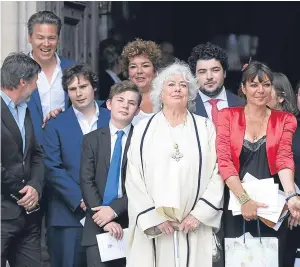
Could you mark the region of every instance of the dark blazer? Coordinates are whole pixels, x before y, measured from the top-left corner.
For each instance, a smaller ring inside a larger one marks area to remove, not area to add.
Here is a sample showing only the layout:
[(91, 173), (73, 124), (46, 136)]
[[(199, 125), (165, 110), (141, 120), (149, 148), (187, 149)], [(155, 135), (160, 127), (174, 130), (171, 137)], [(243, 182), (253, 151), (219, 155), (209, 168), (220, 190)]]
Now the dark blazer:
[[(24, 209), (23, 207), (19, 206), (16, 202), (10, 195), (11, 194), (17, 195), (19, 190), (21, 190), (25, 185), (29, 185), (36, 189), (39, 195), (39, 199), (41, 198), (44, 181), (44, 169), (43, 154), (41, 149), (36, 140), (34, 133), (29, 110), (27, 109), (24, 123), (26, 135), (25, 136), (25, 149), (23, 154), (23, 143), (19, 128), (16, 123), (14, 118), (4, 100), (1, 98), (1, 149), (1, 212), (2, 220), (14, 219), (18, 218), (20, 214)], [(31, 214), (39, 214), (35, 212)]]
[[(244, 111), (244, 107), (223, 108), (218, 114), (217, 133), (216, 144), (219, 170), (221, 175), (224, 180), (231, 176), (239, 174), (240, 165), (239, 160), (245, 134), (246, 127), (246, 123)], [(294, 170), (294, 165), (292, 149), (292, 138), (297, 126), (297, 122), (295, 116), (290, 113), (276, 110), (271, 110), (271, 114), (267, 125), (266, 142), (267, 157), (271, 175), (277, 174), (281, 169), (288, 168)]]
[[(28, 103), (28, 108), (31, 114), (32, 121), (34, 130), (37, 140), (40, 145), (42, 145), (43, 137), (43, 131), (42, 127), (43, 121), (43, 114), (42, 110), (41, 101), (38, 89), (35, 89), (31, 95), (30, 100)], [(76, 64), (75, 62), (63, 57), (60, 57), (62, 70), (74, 64)], [(65, 111), (69, 106), (69, 98), (67, 93), (65, 91)]]
[[(228, 103), (228, 107), (243, 106), (245, 105), (245, 101), (243, 99), (227, 90), (226, 91), (227, 99)], [(198, 94), (197, 93), (196, 104), (196, 110), (195, 114), (205, 117), (208, 117), (205, 107), (200, 95)]]
[(115, 82), (109, 74), (104, 70), (100, 70), (98, 76), (98, 86), (95, 97), (97, 99), (106, 101), (108, 99), (111, 87), (111, 86), (115, 84)]
[[(79, 177), (81, 150), (83, 134), (76, 116), (72, 107), (69, 107), (65, 112), (61, 113), (54, 119), (50, 119), (45, 128), (44, 135), (44, 144), (46, 175), (47, 186), (48, 206), (47, 222), (49, 226), (82, 227), (80, 220), (84, 215), (83, 211), (79, 207), (82, 196), (80, 185)], [(96, 101), (99, 108), (99, 115), (97, 125), (97, 129), (108, 125), (110, 118), (110, 111), (106, 109), (100, 108), (101, 102)]]
[[(82, 245), (85, 246), (91, 246), (97, 244), (96, 238), (96, 234), (99, 234), (103, 232), (103, 228), (98, 227), (94, 222), (92, 218), (93, 213), (90, 208), (102, 205), (104, 192), (110, 163), (111, 151), (111, 136), (109, 126), (108, 126), (92, 132), (84, 136), (83, 140), (80, 173), (80, 184), (84, 201), (88, 209), (83, 232)], [(127, 154), (133, 130), (133, 126), (132, 125), (124, 150), (121, 172), (123, 197), (113, 201), (110, 206), (116, 213), (118, 215), (114, 221), (120, 223), (123, 228), (128, 227), (128, 216), (127, 209), (128, 201), (125, 189), (125, 183), (127, 160)]]
[(292, 146), (293, 156), (295, 164), (295, 182), (300, 189), (300, 121), (298, 117), (298, 125), (295, 133), (293, 137), (293, 144)]

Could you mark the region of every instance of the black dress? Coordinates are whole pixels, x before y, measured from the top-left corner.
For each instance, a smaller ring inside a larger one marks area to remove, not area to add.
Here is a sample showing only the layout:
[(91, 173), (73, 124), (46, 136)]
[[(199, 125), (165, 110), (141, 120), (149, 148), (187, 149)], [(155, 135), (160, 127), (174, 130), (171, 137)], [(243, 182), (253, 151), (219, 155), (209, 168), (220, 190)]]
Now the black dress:
[[(269, 178), (274, 177), (274, 182), (279, 184), (279, 187), (282, 191), (282, 187), (278, 175), (271, 175), (269, 168), (267, 159), (266, 146), (266, 135), (256, 142), (252, 143), (245, 139), (243, 145), (240, 157), (240, 170), (239, 177), (242, 179), (247, 172), (252, 175), (259, 179)], [(225, 193), (224, 226), (225, 236), (230, 238), (239, 237), (243, 234), (243, 221), (244, 221), (242, 216), (233, 216), (231, 211), (228, 210), (229, 198), (229, 190), (226, 186)], [(283, 264), (283, 255), (284, 249), (286, 245), (286, 238), (288, 229), (287, 226), (287, 219), (285, 219), (278, 231), (273, 230), (267, 226), (262, 222), (260, 222), (260, 228), (262, 237), (277, 237), (279, 241), (279, 267), (286, 267)], [(257, 220), (253, 220), (246, 223), (246, 232), (250, 232), (251, 236), (258, 237), (257, 224)]]

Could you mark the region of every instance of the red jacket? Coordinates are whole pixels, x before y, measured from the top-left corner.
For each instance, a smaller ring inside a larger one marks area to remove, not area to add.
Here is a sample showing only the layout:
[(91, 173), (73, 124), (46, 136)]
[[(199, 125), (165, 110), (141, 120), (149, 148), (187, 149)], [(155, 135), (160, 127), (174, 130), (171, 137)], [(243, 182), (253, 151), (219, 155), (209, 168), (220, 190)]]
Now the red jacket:
[[(220, 173), (224, 181), (232, 175), (239, 175), (240, 166), (239, 159), (243, 144), (245, 133), (246, 125), (244, 111), (244, 107), (234, 107), (230, 108), (226, 108), (218, 112), (218, 116), (216, 146), (218, 158), (218, 164)], [(292, 114), (285, 112), (275, 110), (271, 110), (271, 114), (267, 125), (266, 144), (268, 162), (271, 174), (273, 175), (277, 173), (281, 170), (287, 168), (294, 170), (294, 165), (292, 149), (292, 138), (297, 126), (296, 118)]]

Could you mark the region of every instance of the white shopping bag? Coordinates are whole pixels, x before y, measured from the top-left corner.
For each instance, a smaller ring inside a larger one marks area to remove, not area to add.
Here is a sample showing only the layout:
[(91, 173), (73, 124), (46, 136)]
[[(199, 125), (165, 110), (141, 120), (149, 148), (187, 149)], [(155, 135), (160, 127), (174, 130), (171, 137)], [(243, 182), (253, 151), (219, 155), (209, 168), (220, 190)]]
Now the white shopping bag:
[(279, 259), (278, 252), (278, 239), (275, 237), (252, 237), (249, 232), (238, 238), (225, 238), (225, 267), (279, 267), (278, 260)]

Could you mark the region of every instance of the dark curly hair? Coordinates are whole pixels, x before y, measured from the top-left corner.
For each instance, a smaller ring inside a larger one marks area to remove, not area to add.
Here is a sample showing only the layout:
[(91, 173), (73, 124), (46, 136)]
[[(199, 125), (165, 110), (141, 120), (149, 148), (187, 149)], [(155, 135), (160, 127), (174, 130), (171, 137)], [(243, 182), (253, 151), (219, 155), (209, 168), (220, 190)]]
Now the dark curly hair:
[(188, 63), (194, 75), (196, 73), (196, 69), (197, 61), (200, 60), (207, 60), (214, 59), (218, 60), (221, 64), (224, 71), (228, 71), (227, 70), (229, 66), (228, 61), (228, 56), (224, 49), (216, 45), (215, 45), (208, 42), (206, 44), (202, 44), (195, 46), (192, 50), (191, 54), (188, 59)]
[(152, 63), (154, 67), (154, 70), (157, 71), (162, 65), (162, 56), (161, 51), (159, 47), (155, 42), (151, 41), (145, 41), (141, 39), (136, 39), (136, 40), (128, 43), (124, 48), (121, 55), (122, 69), (123, 72), (125, 77), (128, 77), (128, 69), (130, 58), (141, 55), (147, 57)]

